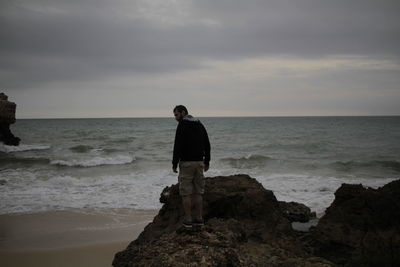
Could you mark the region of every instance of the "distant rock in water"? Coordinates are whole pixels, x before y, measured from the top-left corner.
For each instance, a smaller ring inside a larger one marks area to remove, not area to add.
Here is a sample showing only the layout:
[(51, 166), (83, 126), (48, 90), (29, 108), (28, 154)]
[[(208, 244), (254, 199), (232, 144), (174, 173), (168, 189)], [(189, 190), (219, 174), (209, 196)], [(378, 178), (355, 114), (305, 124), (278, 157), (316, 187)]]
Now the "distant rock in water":
[(279, 205), (285, 217), (291, 222), (302, 222), (304, 223), (316, 218), (316, 214), (315, 212), (311, 212), (310, 208), (305, 205), (301, 203), (293, 202), (289, 202), (279, 201)]
[(16, 120), (15, 116), (16, 108), (16, 104), (12, 102), (8, 101), (8, 97), (4, 93), (0, 93), (0, 142), (2, 142), (6, 145), (18, 146), (20, 141), (20, 138), (16, 137), (11, 133), (10, 128), (10, 124), (14, 124)]
[(311, 232), (310, 240), (315, 253), (332, 261), (341, 266), (400, 266), (400, 180), (396, 180), (378, 189), (364, 188), (361, 184), (357, 185), (343, 184), (335, 193), (335, 199), (319, 222), (315, 229)]
[(187, 231), (180, 229), (184, 214), (179, 193), (178, 184), (165, 188), (161, 194), (160, 202), (164, 204), (153, 222), (149, 224), (135, 241), (131, 242), (125, 250), (116, 254), (113, 263), (113, 267), (150, 266), (311, 266), (335, 266), (330, 262), (320, 257), (316, 257), (308, 252), (298, 238), (298, 234), (291, 227), (290, 222), (283, 213), (277, 200), (272, 191), (264, 189), (257, 180), (246, 175), (206, 178), (206, 187), (204, 197), (204, 210), (205, 226), (199, 231), (191, 230)]

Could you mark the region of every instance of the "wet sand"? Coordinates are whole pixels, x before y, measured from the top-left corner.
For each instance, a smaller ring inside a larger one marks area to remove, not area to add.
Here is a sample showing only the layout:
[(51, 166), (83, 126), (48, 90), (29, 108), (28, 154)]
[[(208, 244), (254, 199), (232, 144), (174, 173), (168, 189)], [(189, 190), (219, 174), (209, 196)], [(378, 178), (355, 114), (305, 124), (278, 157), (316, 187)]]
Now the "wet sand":
[(30, 214), (16, 214), (0, 215), (0, 256), (1, 266), (6, 267), (38, 266), (45, 267), (65, 266), (74, 267), (95, 267), (110, 266), (115, 253), (124, 249), (130, 242), (136, 238), (148, 223), (152, 221), (158, 210), (151, 211), (119, 209), (111, 210), (78, 210), (46, 212)]

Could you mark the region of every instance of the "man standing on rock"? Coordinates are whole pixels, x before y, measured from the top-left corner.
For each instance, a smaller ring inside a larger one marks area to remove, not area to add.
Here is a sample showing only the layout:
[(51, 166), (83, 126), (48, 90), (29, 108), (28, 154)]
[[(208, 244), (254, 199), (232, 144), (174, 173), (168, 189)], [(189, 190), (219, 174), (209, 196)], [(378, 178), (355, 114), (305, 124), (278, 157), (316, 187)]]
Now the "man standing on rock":
[[(172, 168), (175, 173), (178, 173), (177, 169), (179, 164), (179, 173), (178, 177), (179, 185), (179, 191), (181, 196), (185, 214), (183, 226), (189, 228), (193, 226), (200, 226), (204, 224), (202, 211), (203, 207), (203, 198), (205, 183), (203, 172), (209, 170), (210, 152), (210, 144), (207, 132), (204, 126), (199, 120), (188, 114), (186, 107), (182, 105), (178, 105), (173, 110), (175, 118), (178, 122), (175, 138), (173, 155)], [(193, 219), (192, 216), (192, 206), (193, 208)]]

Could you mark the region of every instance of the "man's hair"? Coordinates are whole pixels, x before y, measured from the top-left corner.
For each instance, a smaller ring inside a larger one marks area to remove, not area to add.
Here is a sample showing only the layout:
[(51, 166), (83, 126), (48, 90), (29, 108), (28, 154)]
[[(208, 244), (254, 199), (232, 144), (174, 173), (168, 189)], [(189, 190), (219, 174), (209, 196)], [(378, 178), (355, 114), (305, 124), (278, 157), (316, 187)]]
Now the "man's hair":
[(183, 112), (181, 111), (185, 111), (186, 115), (189, 114), (187, 108), (185, 106), (181, 105), (177, 105), (173, 110), (173, 112), (177, 111), (181, 113)]

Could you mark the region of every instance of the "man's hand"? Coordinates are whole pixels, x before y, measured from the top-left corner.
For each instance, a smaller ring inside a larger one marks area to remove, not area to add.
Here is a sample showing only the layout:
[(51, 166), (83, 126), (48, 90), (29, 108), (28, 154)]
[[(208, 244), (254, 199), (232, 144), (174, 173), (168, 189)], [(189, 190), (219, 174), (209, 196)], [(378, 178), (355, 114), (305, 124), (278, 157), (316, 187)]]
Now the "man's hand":
[(204, 172), (207, 172), (209, 169), (209, 164), (204, 164)]
[(178, 168), (174, 167), (172, 169), (174, 173), (178, 173), (177, 169)]

